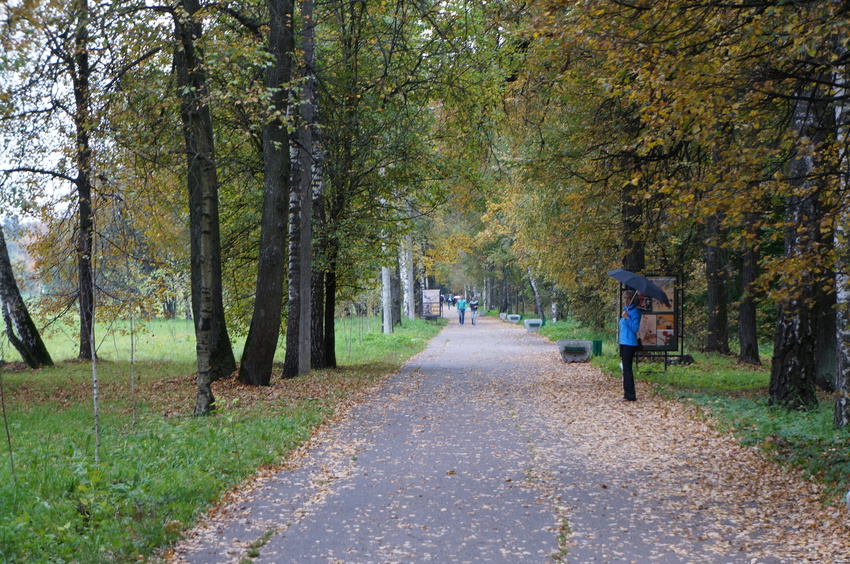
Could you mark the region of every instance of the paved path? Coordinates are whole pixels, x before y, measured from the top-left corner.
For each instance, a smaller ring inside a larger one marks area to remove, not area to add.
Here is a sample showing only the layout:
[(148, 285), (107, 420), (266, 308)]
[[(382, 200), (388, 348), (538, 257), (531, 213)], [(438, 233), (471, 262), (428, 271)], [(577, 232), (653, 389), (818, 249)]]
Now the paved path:
[[(794, 525), (764, 528), (765, 515), (774, 515), (767, 492), (778, 487), (750, 454), (714, 461), (714, 451), (735, 452), (736, 445), (689, 418), (677, 405), (650, 398), (638, 384), (639, 401), (631, 405), (614, 401), (623, 394), (620, 383), (587, 365), (561, 364), (554, 344), (517, 326), (488, 317), (462, 327), (453, 319), (443, 332), (374, 394), (314, 440), (308, 452), (283, 471), (260, 482), (248, 496), (176, 549), (175, 561), (191, 563), (239, 562), (248, 554), (257, 563), (319, 562), (387, 563), (392, 562), (646, 562), (795, 562), (802, 553), (777, 550), (777, 541), (793, 543)], [(765, 479), (765, 491), (742, 492), (738, 480), (724, 475), (752, 471), (754, 480)]]

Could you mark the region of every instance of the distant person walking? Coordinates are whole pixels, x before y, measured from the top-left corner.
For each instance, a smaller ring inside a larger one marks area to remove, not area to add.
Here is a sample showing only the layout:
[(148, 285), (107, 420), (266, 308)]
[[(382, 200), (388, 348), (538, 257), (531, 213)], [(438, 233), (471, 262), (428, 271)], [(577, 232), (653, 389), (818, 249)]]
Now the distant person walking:
[(633, 361), (638, 348), (637, 332), (640, 326), (641, 314), (638, 309), (633, 291), (628, 290), (623, 293), (624, 308), (619, 321), (619, 344), (623, 375), (624, 396), (621, 401), (636, 401), (636, 395), (633, 368)]
[(473, 298), (469, 301), (468, 305), (471, 312), (471, 322), (474, 326), (476, 324), (477, 312), (479, 305), (479, 301), (474, 295)]
[(459, 322), (462, 326), (464, 324), (465, 312), (467, 308), (467, 302), (464, 297), (460, 297), (456, 304), (459, 318)]

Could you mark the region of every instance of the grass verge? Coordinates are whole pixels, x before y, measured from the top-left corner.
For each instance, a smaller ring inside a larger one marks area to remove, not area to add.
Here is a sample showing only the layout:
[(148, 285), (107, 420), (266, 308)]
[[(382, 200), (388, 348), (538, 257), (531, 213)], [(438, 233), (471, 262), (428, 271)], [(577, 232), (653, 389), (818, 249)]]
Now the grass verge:
[[(214, 383), (217, 411), (212, 417), (192, 418), (195, 392), (192, 356), (195, 341), (170, 338), (135, 363), (135, 394), (131, 394), (129, 361), (119, 360), (126, 336), (116, 333), (111, 360), (106, 348), (98, 365), (102, 438), (99, 463), (94, 458), (95, 445), (90, 364), (70, 361), (37, 371), (1, 367), (13, 457), (5, 445), (0, 454), (0, 562), (126, 562), (147, 558), (174, 541), (225, 493), (264, 466), (273, 466), (308, 437), (314, 428), (334, 415), (339, 406), (354, 399), (425, 346), (443, 325), (408, 320), (391, 336), (374, 332), (371, 322), (349, 344), (348, 355), (338, 354), (342, 368), (322, 371), (290, 380), (274, 378), (271, 387), (257, 388), (241, 386), (233, 378)], [(338, 330), (354, 333), (343, 321)]]
[[(665, 369), (662, 363), (640, 361), (636, 368), (636, 378), (654, 383), (653, 393), (694, 404), (718, 430), (733, 432), (743, 444), (756, 447), (777, 463), (800, 470), (812, 480), (825, 484), (828, 497), (825, 503), (839, 503), (850, 487), (850, 429), (834, 429), (833, 424), (833, 396), (826, 393), (820, 394), (820, 407), (807, 411), (792, 411), (768, 405), (769, 358), (763, 366), (752, 366), (738, 363), (736, 357), (686, 351), (696, 359), (693, 365), (671, 365)], [(540, 332), (552, 340), (564, 339), (603, 340), (603, 355), (592, 359), (594, 363), (612, 377), (620, 378), (619, 360), (614, 331), (589, 330), (570, 320), (546, 324)]]

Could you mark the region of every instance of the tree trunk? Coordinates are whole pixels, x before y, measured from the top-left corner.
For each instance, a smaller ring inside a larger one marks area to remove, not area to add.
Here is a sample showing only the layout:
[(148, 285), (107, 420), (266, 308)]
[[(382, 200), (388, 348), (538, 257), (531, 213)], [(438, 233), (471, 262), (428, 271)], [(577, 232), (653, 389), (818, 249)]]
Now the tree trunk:
[(53, 362), (36, 326), (29, 314), (18, 287), (9, 256), (4, 234), (0, 228), (0, 305), (6, 329), (6, 334), (10, 342), (16, 349), (27, 366), (34, 369), (44, 366), (52, 366)]
[(181, 102), (181, 115), (187, 159), (187, 184), (189, 196), (190, 218), (192, 303), (197, 345), (198, 383), (198, 395), (195, 414), (206, 414), (212, 409), (213, 399), (210, 382), (235, 371), (235, 362), (225, 324), (221, 280), (221, 260), (218, 209), (218, 191), (215, 162), (212, 123), (202, 54), (194, 45), (203, 32), (200, 23), (193, 20), (193, 15), (201, 9), (197, 0), (182, 0), (174, 14), (176, 44), (174, 58), (177, 77), (177, 87)]
[[(300, 234), (302, 198), (300, 194), (299, 182), (293, 178), (289, 200), (289, 256), (287, 276), (288, 280), (288, 304), (285, 359), (283, 369), (283, 378), (293, 378), (299, 375), (300, 361), (300, 321), (302, 314), (302, 308), (306, 309), (307, 305), (301, 301), (301, 238)], [(295, 172), (294, 177), (300, 176), (300, 161), (295, 157), (292, 162)], [(297, 148), (294, 156), (297, 157)]]
[[(814, 287), (817, 283), (810, 270), (799, 272), (801, 278), (792, 285), (784, 285), (788, 297), (780, 303), (774, 341), (774, 351), (769, 389), (771, 403), (793, 409), (815, 407), (818, 402), (815, 390), (816, 319), (813, 309), (816, 299)], [(811, 92), (803, 93), (795, 104), (792, 127), (800, 140), (801, 152), (792, 157), (789, 169), (790, 182), (797, 192), (786, 199), (786, 215), (785, 256), (805, 262), (819, 242), (821, 212), (818, 201), (818, 187), (810, 176), (815, 170), (815, 160), (805, 152), (806, 141), (818, 146), (824, 139), (825, 106), (821, 101), (817, 101), (819, 87), (814, 87)]]
[(324, 351), (325, 355), (325, 366), (328, 368), (337, 368), (337, 362), (335, 348), (335, 313), (337, 282), (337, 276), (336, 272), (338, 251), (334, 245), (329, 249), (328, 258), (328, 270), (326, 274), (325, 295)]
[(93, 231), (91, 164), (92, 151), (90, 142), (91, 120), (91, 91), (90, 87), (91, 71), (88, 54), (89, 50), (88, 22), (89, 8), (87, 0), (75, 0), (75, 10), (78, 20), (75, 33), (75, 50), (73, 58), (74, 70), (72, 74), (75, 104), (74, 123), (75, 123), (77, 176), (75, 180), (78, 200), (78, 222), (76, 246), (79, 291), (78, 298), (80, 313), (80, 334), (78, 358), (92, 360), (92, 351), (94, 308), (94, 281), (92, 269)]
[[(848, 89), (842, 86), (835, 93), (834, 112), (837, 135), (837, 144), (841, 149), (841, 158), (839, 167), (841, 187), (844, 189), (843, 210), (840, 214), (833, 233), (836, 256), (835, 278), (836, 294), (836, 367), (834, 417), (834, 427), (839, 428), (850, 428), (850, 234), (847, 229), (850, 224), (850, 198), (847, 194), (850, 186), (850, 154), (848, 154), (848, 142), (850, 142), (850, 103), (847, 99)], [(833, 84), (846, 85), (848, 78), (846, 64), (837, 68), (833, 74)], [(837, 50), (842, 60), (846, 60), (847, 50), (844, 45), (846, 34), (841, 34), (836, 39)]]
[(301, 1), (301, 8), (303, 25), (301, 46), (303, 55), (302, 74), (304, 84), (300, 91), (300, 101), (294, 145), (296, 150), (290, 210), (289, 307), (287, 329), (287, 344), (284, 368), (284, 378), (310, 373), (312, 354), (312, 315), (313, 311), (312, 296), (312, 191), (314, 180), (313, 134), (315, 130), (314, 116), (315, 80), (313, 73), (314, 62), (314, 42), (313, 1)]
[[(754, 287), (757, 277), (758, 253), (754, 243), (750, 243), (744, 251), (741, 272), (741, 283), (743, 294), (739, 308), (738, 322), (740, 350), (739, 361), (744, 363), (757, 365), (761, 364), (758, 343), (756, 304), (754, 296)], [(758, 234), (751, 239), (755, 242), (759, 239)], [(752, 218), (748, 217), (748, 225), (752, 225)]]
[(642, 224), (642, 209), (639, 203), (635, 202), (635, 187), (628, 183), (621, 191), (621, 212), (623, 251), (623, 269), (642, 273), (645, 269), (645, 246), (640, 235)]
[(401, 278), (397, 262), (396, 265), (390, 269), (391, 281), (391, 310), (393, 327), (402, 325), (402, 301)]
[(535, 314), (539, 319), (543, 319), (544, 315), (542, 304), (536, 280), (532, 274), (530, 267), (527, 271), (528, 273), (529, 281), (533, 294), (535, 306)]
[[(319, 99), (316, 93), (315, 66), (315, 51), (309, 59), (305, 56), (305, 65), (309, 78), (302, 88), (311, 90), (310, 96), (312, 117), (310, 125), (311, 129), (312, 187), (311, 193), (312, 203), (311, 221), (314, 233), (322, 233), (326, 224), (324, 193), (324, 162), (321, 133), (319, 125), (320, 121)], [(323, 238), (316, 238), (311, 243), (312, 256), (316, 259), (311, 260), (312, 280), (311, 297), (313, 301), (311, 319), (311, 368), (322, 369), (327, 367), (325, 344), (325, 299), (326, 265), (323, 260), (326, 256), (327, 247)], [(313, 26), (305, 24), (304, 33), (309, 33), (313, 37)], [(314, 21), (312, 17), (312, 0), (310, 0), (310, 22)], [(308, 7), (302, 5), (302, 15)]]
[(279, 116), (286, 115), (289, 95), (288, 86), (292, 76), (292, 54), (294, 47), (292, 28), (292, 0), (268, 0), (270, 23), (268, 41), (268, 49), (275, 62), (266, 69), (265, 86), (271, 94), (271, 101), (276, 117), (268, 116), (263, 128), (264, 196), (261, 224), (261, 237), (254, 307), (251, 321), (241, 360), (238, 379), (243, 383), (256, 386), (265, 386), (270, 384), (275, 354), (279, 340), (283, 302), (283, 284), (286, 264), (287, 204), (290, 191), (290, 162), (289, 141), (286, 124)]
[(393, 318), (392, 309), (393, 305), (392, 294), (392, 278), (389, 266), (383, 266), (381, 269), (382, 293), (381, 291), (382, 305), (382, 328), (384, 334), (389, 334), (393, 332)]
[(501, 302), (500, 309), (500, 313), (508, 312), (510, 308), (509, 287), (508, 272), (508, 268), (506, 265), (502, 267), (502, 282), (500, 302)]
[[(487, 277), (486, 281), (485, 310), (490, 310), (494, 309), (494, 304), (495, 280), (492, 275)], [(492, 270), (489, 266), (487, 270)]]
[(299, 134), (299, 159), (300, 163), (299, 194), (302, 199), (301, 212), (301, 222), (299, 227), (300, 243), (300, 297), (302, 305), (299, 321), (299, 359), (298, 370), (299, 374), (309, 373), (311, 369), (312, 343), (312, 226), (312, 206), (314, 186), (322, 180), (316, 176), (322, 171), (317, 165), (317, 145), (314, 134), (317, 130), (315, 107), (316, 102), (315, 55), (314, 42), (315, 38), (314, 7), (314, 0), (301, 0), (302, 38), (301, 44), (304, 61), (302, 66), (301, 115)]
[[(815, 300), (813, 311), (816, 335), (815, 341), (816, 345), (814, 356), (816, 364), (815, 371), (815, 382), (817, 387), (828, 392), (834, 392), (836, 388), (837, 362), (837, 343), (836, 294), (833, 290), (825, 291), (822, 284), (815, 284), (813, 289)], [(833, 237), (830, 232), (828, 241), (821, 242), (825, 246), (831, 246)], [(828, 273), (829, 278), (835, 281), (836, 275), (834, 271)]]
[[(311, 355), (311, 367), (315, 369), (323, 369), (328, 367), (325, 334), (327, 326), (325, 316), (326, 302), (325, 289), (327, 278), (325, 259), (327, 258), (328, 250), (325, 238), (319, 238), (314, 243), (314, 255), (318, 259), (318, 264), (314, 263), (313, 272), (312, 304)], [(316, 184), (313, 190), (313, 222), (317, 233), (323, 232), (325, 224), (324, 193), (322, 180), (320, 152), (318, 145), (318, 137), (314, 134), (314, 142), (318, 147), (314, 154), (318, 159), (316, 166)]]
[(400, 246), (399, 259), (403, 297), (403, 307), (404, 315), (409, 319), (415, 319), (416, 310), (414, 289), (415, 285), (414, 267), (413, 260), (413, 239), (412, 234), (406, 234)]
[(311, 365), (312, 369), (322, 369), (326, 368), (325, 359), (325, 340), (324, 333), (325, 313), (324, 309), (325, 305), (324, 300), (325, 273), (320, 270), (314, 270), (313, 275), (312, 300), (311, 341)]
[(705, 349), (708, 352), (717, 352), (723, 354), (729, 354), (728, 331), (728, 310), (727, 287), (726, 264), (721, 247), (722, 237), (720, 225), (721, 218), (716, 214), (708, 219), (707, 231), (708, 239), (706, 247), (707, 310), (707, 337)]
[[(201, 23), (193, 20), (200, 7), (198, 0), (182, 0), (174, 15), (177, 44), (174, 57), (178, 91), (181, 101), (181, 115), (187, 159), (187, 185), (189, 197), (192, 307), (196, 336), (202, 331), (210, 331), (208, 368), (211, 381), (234, 373), (236, 364), (225, 322), (222, 292), (220, 239), (218, 209), (218, 190), (211, 111), (208, 102), (209, 94), (202, 53), (195, 45), (202, 33)], [(205, 327), (201, 321), (203, 293), (209, 293), (211, 313)]]
[(837, 367), (835, 384), (834, 425), (837, 428), (850, 428), (850, 235), (846, 226), (850, 225), (850, 217), (846, 211), (841, 217), (842, 221), (837, 222), (835, 232), (835, 242), (838, 260), (836, 271), (836, 293), (837, 297), (836, 326)]
[[(322, 237), (314, 245), (314, 255), (318, 260), (318, 264), (314, 263), (313, 273), (312, 304), (311, 367), (315, 369), (323, 369), (328, 367), (327, 343), (325, 335), (328, 325), (326, 318), (327, 301), (325, 292), (328, 281), (327, 265), (328, 249), (326, 238)], [(325, 224), (325, 214), (323, 185), (321, 181), (321, 173), (317, 173), (318, 183), (313, 192), (313, 221), (317, 232), (323, 232)]]
[[(779, 307), (774, 338), (774, 350), (769, 389), (771, 403), (793, 409), (814, 407), (818, 402), (815, 390), (815, 362), (816, 338), (815, 315), (812, 308), (814, 297), (810, 287), (791, 291), (797, 295), (782, 302)], [(798, 208), (807, 207), (805, 201), (798, 201), (789, 205), (789, 225), (793, 225), (795, 220), (806, 220), (804, 211)]]
[(769, 391), (771, 405), (779, 405), (792, 409), (814, 407), (818, 402), (815, 390), (815, 366), (814, 355), (815, 347), (812, 314), (801, 298), (781, 303), (776, 325)]

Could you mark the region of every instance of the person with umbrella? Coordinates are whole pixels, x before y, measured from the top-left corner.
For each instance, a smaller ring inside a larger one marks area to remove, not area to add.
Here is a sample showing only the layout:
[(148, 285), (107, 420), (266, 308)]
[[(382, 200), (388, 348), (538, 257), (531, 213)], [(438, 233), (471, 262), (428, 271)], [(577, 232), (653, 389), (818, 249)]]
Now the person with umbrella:
[(633, 368), (633, 361), (638, 348), (637, 332), (640, 326), (641, 314), (638, 309), (634, 291), (628, 289), (622, 294), (624, 306), (619, 323), (619, 343), (620, 355), (622, 363), (624, 395), (621, 401), (636, 401), (636, 395)]

